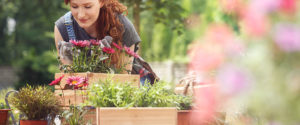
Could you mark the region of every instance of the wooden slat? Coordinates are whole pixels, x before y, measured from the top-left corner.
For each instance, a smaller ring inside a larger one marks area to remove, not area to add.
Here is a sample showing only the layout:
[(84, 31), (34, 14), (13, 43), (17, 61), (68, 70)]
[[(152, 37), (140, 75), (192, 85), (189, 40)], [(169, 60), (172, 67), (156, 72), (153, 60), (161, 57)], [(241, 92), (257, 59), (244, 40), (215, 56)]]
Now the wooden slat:
[(63, 106), (78, 105), (81, 103), (83, 103), (87, 98), (86, 94), (85, 96), (86, 91), (84, 90), (63, 90), (64, 96), (64, 97), (63, 99), (62, 90), (55, 90), (55, 96), (61, 101), (61, 105)]
[(97, 108), (97, 125), (177, 125), (177, 109), (175, 108), (131, 108), (127, 109), (121, 108)]
[(89, 78), (88, 79), (89, 84), (99, 83), (100, 80), (106, 80), (106, 79), (111, 77), (113, 81), (118, 82), (124, 83), (126, 82), (130, 82), (132, 85), (133, 86), (139, 87), (140, 82), (140, 78), (139, 75), (123, 74), (114, 74), (96, 73), (55, 73), (55, 80), (63, 75), (64, 75), (64, 77), (61, 81), (60, 87), (59, 85), (56, 85), (55, 88), (56, 90), (60, 90), (62, 87), (63, 89), (66, 84), (66, 81), (68, 77), (73, 76), (77, 76)]
[(96, 73), (90, 73), (88, 74), (89, 82), (92, 83), (99, 83), (100, 80), (104, 81), (105, 80), (108, 78), (110, 78), (117, 83), (123, 83), (130, 82), (132, 86), (133, 86), (139, 87), (140, 81), (140, 77), (139, 75), (123, 74), (112, 74)]

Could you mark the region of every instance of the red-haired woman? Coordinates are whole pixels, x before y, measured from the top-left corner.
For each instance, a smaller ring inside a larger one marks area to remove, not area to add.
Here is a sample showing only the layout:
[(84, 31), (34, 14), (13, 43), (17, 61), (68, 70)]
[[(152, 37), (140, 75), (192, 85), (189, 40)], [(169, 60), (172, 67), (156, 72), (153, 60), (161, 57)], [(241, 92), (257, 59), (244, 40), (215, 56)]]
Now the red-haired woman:
[[(101, 40), (106, 36), (111, 36), (114, 42), (121, 46), (127, 46), (133, 51), (135, 47), (141, 40), (133, 25), (127, 17), (122, 14), (127, 11), (127, 7), (118, 2), (118, 0), (65, 0), (65, 4), (69, 4), (71, 11), (67, 13), (56, 21), (54, 31), (55, 39), (55, 43), (58, 50), (58, 43), (61, 41), (68, 41), (72, 39), (81, 40), (88, 40), (92, 39)], [(116, 66), (121, 66), (124, 64), (130, 64), (125, 67), (127, 70), (131, 70), (132, 68), (133, 57), (128, 57), (123, 55), (120, 51), (116, 51), (112, 56), (112, 63)], [(63, 59), (62, 63), (66, 63)]]

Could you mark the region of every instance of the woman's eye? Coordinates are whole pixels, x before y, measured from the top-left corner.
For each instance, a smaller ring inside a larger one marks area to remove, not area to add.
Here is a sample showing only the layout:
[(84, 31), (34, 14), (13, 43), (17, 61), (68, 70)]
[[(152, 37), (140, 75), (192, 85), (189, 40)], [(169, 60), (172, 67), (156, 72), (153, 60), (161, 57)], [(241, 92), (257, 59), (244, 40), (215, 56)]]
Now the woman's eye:
[(92, 7), (90, 6), (85, 6), (85, 8), (89, 9), (90, 8)]
[(77, 6), (72, 6), (72, 8), (76, 9), (77, 8), (79, 7)]

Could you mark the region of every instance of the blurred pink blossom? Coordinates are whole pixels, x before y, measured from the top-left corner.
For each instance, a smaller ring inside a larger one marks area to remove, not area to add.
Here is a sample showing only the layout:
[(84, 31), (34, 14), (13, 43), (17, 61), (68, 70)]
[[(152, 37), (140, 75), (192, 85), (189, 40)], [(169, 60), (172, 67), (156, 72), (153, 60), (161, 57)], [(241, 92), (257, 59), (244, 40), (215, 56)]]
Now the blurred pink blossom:
[(234, 13), (239, 11), (239, 9), (244, 5), (240, 4), (243, 3), (239, 0), (220, 0), (220, 3), (224, 11), (228, 13)]
[(228, 27), (230, 26), (219, 24), (213, 24), (209, 26), (205, 35), (206, 42), (211, 42), (219, 44), (222, 46), (223, 46), (229, 43), (234, 41), (234, 36), (232, 30)]
[(280, 6), (280, 4), (281, 0), (250, 0), (249, 7), (251, 11), (262, 14), (268, 14), (269, 12), (276, 11)]
[(191, 118), (193, 122), (193, 124), (197, 125), (201, 125), (206, 123), (205, 122), (213, 120), (213, 118), (217, 109), (218, 105), (217, 107), (218, 102), (217, 97), (215, 86), (208, 86), (210, 87), (205, 87), (197, 89), (196, 89), (194, 94), (195, 100), (195, 105), (192, 110), (193, 110), (192, 115), (191, 113)]
[(223, 62), (225, 57), (224, 58), (224, 53), (219, 49), (220, 47), (207, 44), (198, 44), (191, 49), (189, 53), (189, 56), (191, 60), (189, 64), (189, 71), (194, 72), (204, 72), (209, 71), (215, 69), (220, 66)]
[(297, 10), (297, 2), (299, 1), (295, 0), (281, 0), (280, 7), (283, 11), (289, 14), (294, 14)]
[(212, 42), (219, 45), (226, 55), (227, 54), (228, 56), (232, 56), (236, 55), (241, 54), (241, 53), (244, 49), (244, 45), (243, 45), (242, 41), (238, 40), (236, 36), (234, 34), (232, 30), (228, 25), (220, 25), (213, 24), (215, 25), (211, 25), (208, 30), (205, 37), (206, 37), (206, 42)]
[(275, 31), (274, 38), (276, 43), (280, 49), (286, 52), (300, 51), (300, 30), (299, 26), (293, 24), (289, 24), (287, 23), (285, 24), (277, 24), (275, 27)]
[(234, 95), (245, 90), (249, 85), (250, 79), (250, 77), (247, 72), (236, 66), (232, 65), (226, 65), (220, 69), (218, 73), (216, 79), (216, 81), (219, 85), (220, 91), (221, 92), (227, 95)]
[(242, 12), (241, 13), (241, 19), (242, 25), (245, 30), (249, 35), (256, 36), (261, 36), (265, 35), (266, 31), (268, 30), (269, 24), (268, 19), (265, 14), (251, 10), (252, 9), (246, 9)]

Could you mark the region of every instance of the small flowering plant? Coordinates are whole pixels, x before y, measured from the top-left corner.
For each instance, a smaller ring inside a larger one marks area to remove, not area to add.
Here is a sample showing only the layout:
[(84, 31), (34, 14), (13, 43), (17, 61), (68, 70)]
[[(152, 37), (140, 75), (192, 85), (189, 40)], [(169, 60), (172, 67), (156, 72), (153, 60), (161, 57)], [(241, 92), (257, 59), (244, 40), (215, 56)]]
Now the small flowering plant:
[[(71, 64), (67, 65), (61, 64), (61, 66), (62, 70), (66, 73), (83, 72), (94, 72), (107, 73), (111, 72), (118, 73), (123, 72), (125, 69), (123, 65), (121, 69), (116, 69), (114, 65), (111, 64), (111, 60), (112, 54), (113, 54), (117, 51), (125, 52), (126, 54), (130, 56), (134, 56), (135, 58), (139, 58), (139, 56), (128, 48), (129, 47), (123, 47), (114, 42), (105, 39), (97, 41), (98, 40), (78, 40), (80, 41), (73, 40), (68, 41), (70, 42), (65, 42), (63, 43), (68, 43), (68, 46), (61, 46), (62, 49), (59, 49), (60, 53), (60, 57), (63, 57), (67, 55), (71, 55), (69, 62), (73, 62)], [(65, 49), (65, 48), (69, 47), (70, 52), (68, 53), (64, 53)]]
[(84, 87), (87, 87), (89, 85), (88, 80), (86, 77), (74, 76), (70, 76), (65, 79), (64, 79), (66, 84), (64, 85), (66, 86), (62, 87), (61, 83), (63, 79), (65, 76), (63, 75), (58, 78), (52, 81), (49, 85), (52, 86), (57, 85), (61, 88), (59, 89), (63, 92), (59, 95), (62, 97), (63, 101), (63, 105), (65, 105), (64, 102), (65, 104), (65, 99), (64, 90), (84, 90)]
[(61, 90), (70, 89), (82, 89), (84, 87), (88, 86), (88, 79), (85, 77), (75, 76), (71, 76), (66, 79), (66, 84), (63, 88), (61, 85), (61, 82), (64, 77), (64, 75), (62, 75), (62, 76), (54, 80), (49, 84), (50, 86), (59, 85), (61, 89)]

